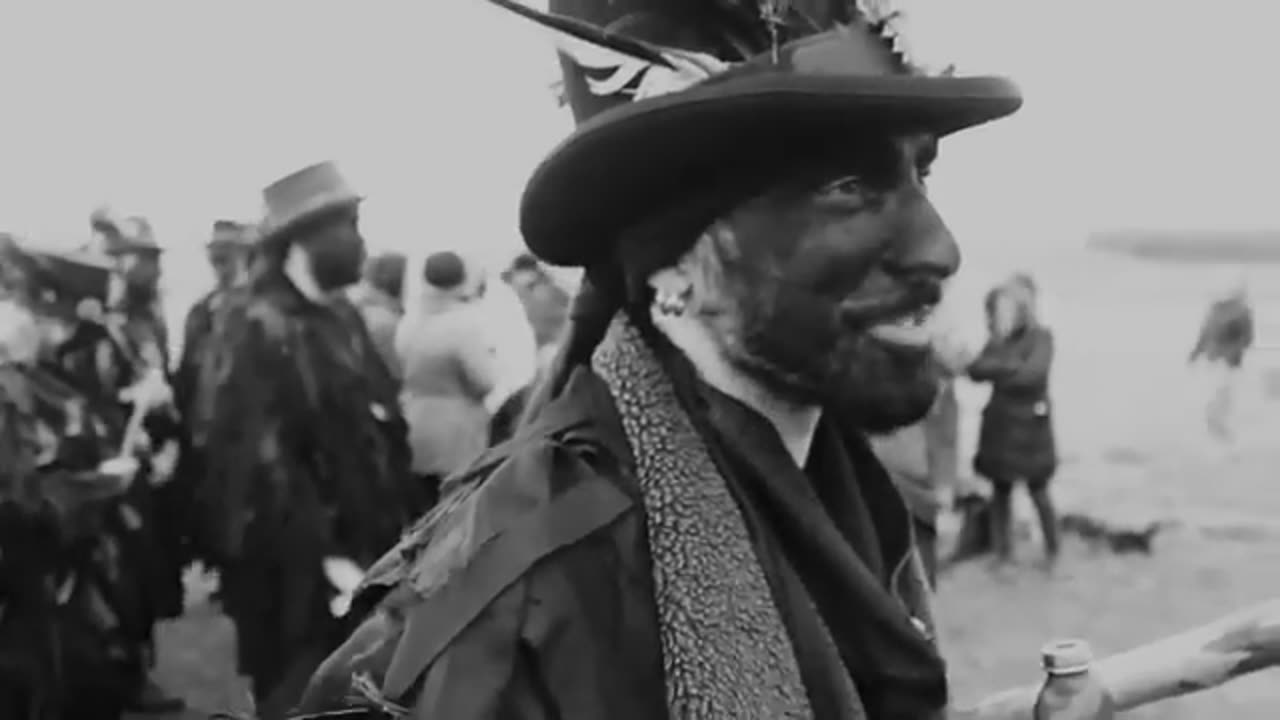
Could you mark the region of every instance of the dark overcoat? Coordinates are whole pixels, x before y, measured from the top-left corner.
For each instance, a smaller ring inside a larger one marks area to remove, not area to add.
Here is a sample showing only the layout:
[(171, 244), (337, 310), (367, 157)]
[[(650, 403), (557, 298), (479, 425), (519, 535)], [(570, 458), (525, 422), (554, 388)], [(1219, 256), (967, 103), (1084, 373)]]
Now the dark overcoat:
[[(481, 456), (457, 488), (401, 544), (372, 568), (352, 611), (366, 618), (315, 675), (298, 711), (317, 713), (349, 704), (352, 695), (402, 707), (413, 720), (475, 718), (657, 720), (669, 717), (651, 555), (646, 536), (646, 513), (629, 445), (611, 394), (603, 381), (588, 370), (578, 370), (562, 393), (510, 439)], [(928, 591), (913, 552), (893, 559), (890, 587), (906, 612), (928, 619)], [(888, 485), (888, 477), (880, 467), (874, 481)], [(371, 709), (366, 717), (389, 717)]]
[(968, 369), (971, 380), (991, 384), (991, 395), (982, 415), (978, 449), (974, 462), (974, 470), (997, 485), (1023, 481), (1035, 486), (1049, 481), (1056, 469), (1058, 460), (1052, 417), (1052, 403), (1049, 391), (1049, 380), (1054, 351), (1053, 336), (1047, 328), (1037, 325), (1026, 327), (1003, 340), (989, 342)]

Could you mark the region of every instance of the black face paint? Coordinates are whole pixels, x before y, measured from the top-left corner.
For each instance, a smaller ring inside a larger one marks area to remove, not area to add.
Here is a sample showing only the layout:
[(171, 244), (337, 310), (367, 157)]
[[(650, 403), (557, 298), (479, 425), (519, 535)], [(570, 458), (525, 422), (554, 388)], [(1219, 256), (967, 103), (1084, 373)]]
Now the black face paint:
[(359, 281), (362, 267), (366, 257), (365, 243), (358, 229), (356, 215), (352, 213), (316, 227), (299, 241), (308, 259), (310, 269), (317, 284), (323, 291), (332, 291), (353, 285)]
[(799, 402), (820, 404), (837, 411), (870, 432), (888, 431), (920, 420), (932, 405), (942, 375), (927, 346), (890, 345), (866, 332), (875, 325), (896, 322), (934, 306), (940, 299), (942, 282), (958, 268), (959, 256), (954, 241), (923, 192), (922, 180), (934, 153), (931, 139), (889, 138), (859, 148), (854, 161), (773, 191), (744, 205), (725, 219), (733, 234), (734, 251), (720, 253), (731, 302), (737, 312), (723, 344), (735, 365), (775, 392)]

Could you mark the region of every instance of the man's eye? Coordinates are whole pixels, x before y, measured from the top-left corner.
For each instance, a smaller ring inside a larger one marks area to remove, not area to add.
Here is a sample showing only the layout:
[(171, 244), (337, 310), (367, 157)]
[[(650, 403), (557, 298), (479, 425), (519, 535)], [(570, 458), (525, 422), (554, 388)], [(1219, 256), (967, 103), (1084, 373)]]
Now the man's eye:
[(822, 189), (820, 195), (834, 199), (862, 199), (867, 191), (866, 185), (860, 177), (854, 176), (846, 176), (826, 184)]

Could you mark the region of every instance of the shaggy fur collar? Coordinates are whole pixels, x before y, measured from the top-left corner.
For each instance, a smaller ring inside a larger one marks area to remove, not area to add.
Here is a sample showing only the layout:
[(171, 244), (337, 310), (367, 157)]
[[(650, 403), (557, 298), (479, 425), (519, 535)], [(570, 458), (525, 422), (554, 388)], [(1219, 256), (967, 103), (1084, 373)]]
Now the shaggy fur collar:
[[(635, 460), (645, 508), (667, 685), (667, 700), (672, 720), (700, 720), (704, 718), (809, 718), (813, 715), (791, 643), (750, 540), (742, 514), (689, 417), (680, 406), (670, 381), (634, 326), (619, 317), (594, 355), (593, 367), (613, 394)], [(850, 707), (861, 708), (851, 681), (847, 691)]]

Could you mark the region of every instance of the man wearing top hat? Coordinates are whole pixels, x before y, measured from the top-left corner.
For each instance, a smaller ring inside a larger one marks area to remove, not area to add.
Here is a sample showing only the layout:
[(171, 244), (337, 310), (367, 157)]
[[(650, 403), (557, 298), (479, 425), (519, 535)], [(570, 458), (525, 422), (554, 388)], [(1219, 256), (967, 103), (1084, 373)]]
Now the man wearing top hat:
[(408, 451), (397, 403), (397, 387), (344, 290), (358, 281), (366, 250), (357, 225), (360, 199), (332, 163), (319, 163), (286, 176), (264, 189), (265, 217), (259, 229), (255, 275), (245, 290), (229, 297), (208, 340), (197, 395), (202, 408), (204, 472), (195, 491), (201, 547), (221, 569), (223, 607), (237, 626), (240, 670), (249, 677), (263, 717), (277, 717), (319, 661), (329, 649), (339, 620), (331, 616), (330, 601), (336, 593), (323, 569), (326, 560), (342, 559), (364, 567), (394, 543), (407, 523)]
[[(514, 437), (478, 459), (434, 512), (368, 572), (352, 610), (366, 619), (315, 676), (299, 709), (313, 711), (345, 704), (354, 683), (367, 704), (415, 718), (821, 718), (920, 719), (945, 717), (949, 701), (945, 664), (934, 642), (927, 587), (912, 542), (910, 515), (865, 438), (917, 422), (931, 408), (939, 381), (925, 322), (960, 260), (958, 247), (924, 190), (942, 136), (1010, 114), (1022, 100), (1005, 79), (930, 76), (915, 69), (884, 3), (633, 0), (552, 0), (551, 8), (610, 31), (573, 23), (562, 57), (569, 100), (581, 125), (536, 168), (524, 191), (519, 217), (525, 242), (543, 261), (586, 269), (564, 345)], [(548, 26), (568, 24), (502, 0), (500, 4)]]

